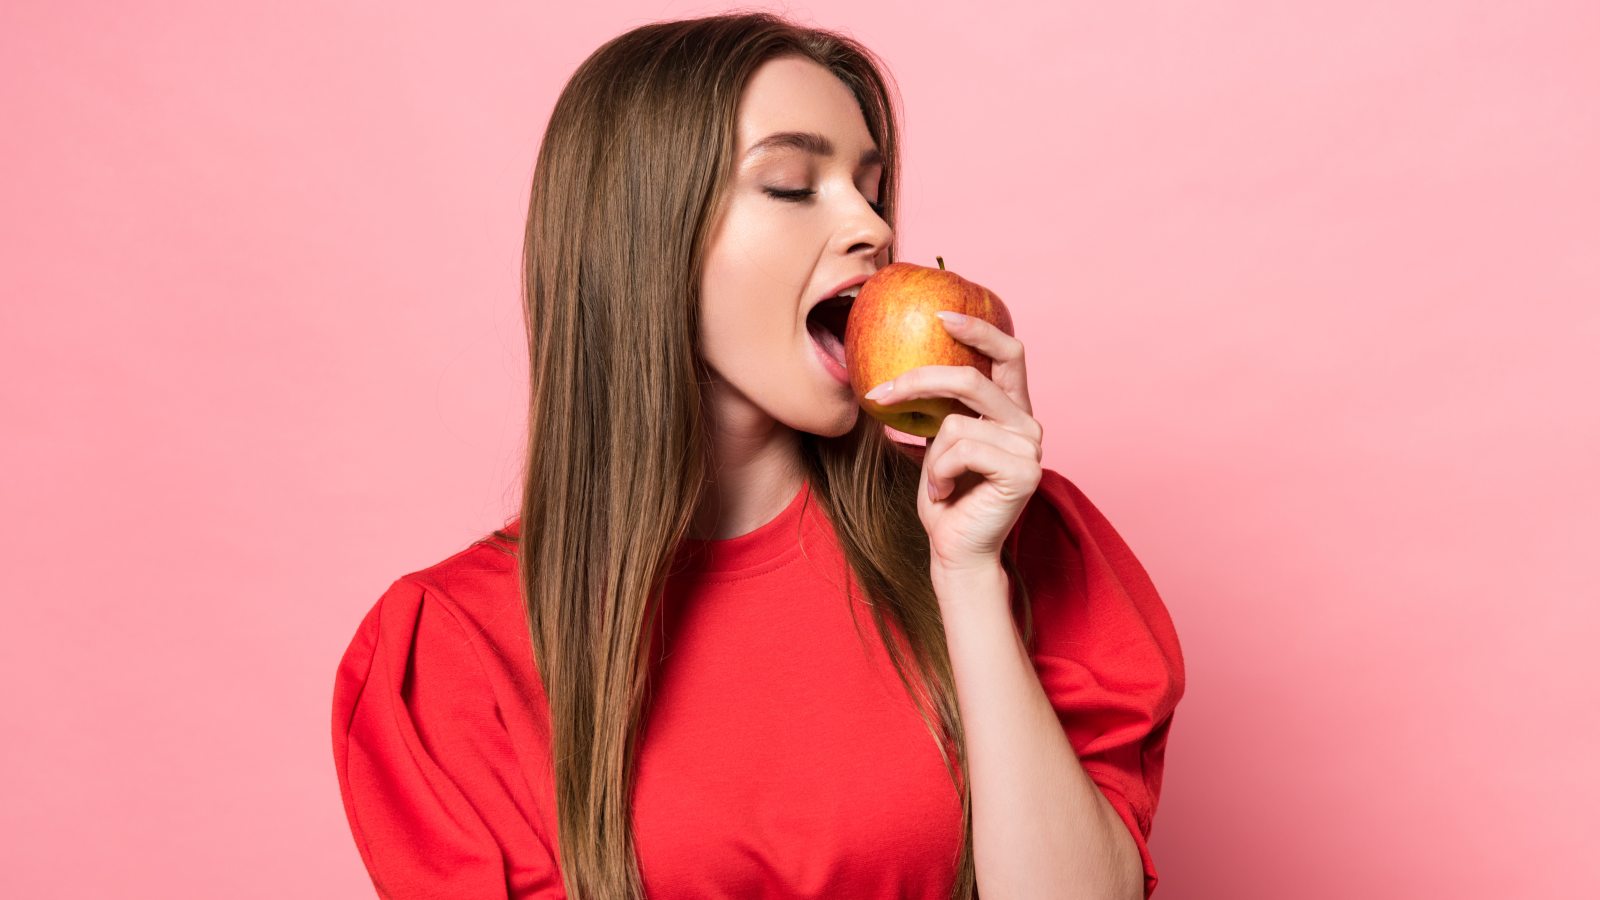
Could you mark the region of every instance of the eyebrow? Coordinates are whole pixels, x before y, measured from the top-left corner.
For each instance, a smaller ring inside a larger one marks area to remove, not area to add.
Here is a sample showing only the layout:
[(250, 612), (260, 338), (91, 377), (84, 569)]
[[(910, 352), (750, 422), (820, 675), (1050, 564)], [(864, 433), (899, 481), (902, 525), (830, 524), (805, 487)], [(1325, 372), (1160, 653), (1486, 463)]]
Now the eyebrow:
[[(816, 132), (784, 131), (769, 135), (754, 143), (745, 154), (747, 159), (757, 155), (779, 149), (793, 149), (817, 156), (830, 157), (834, 155), (835, 149), (831, 141), (825, 136)], [(859, 161), (860, 166), (883, 163), (882, 154), (875, 146), (863, 151)]]

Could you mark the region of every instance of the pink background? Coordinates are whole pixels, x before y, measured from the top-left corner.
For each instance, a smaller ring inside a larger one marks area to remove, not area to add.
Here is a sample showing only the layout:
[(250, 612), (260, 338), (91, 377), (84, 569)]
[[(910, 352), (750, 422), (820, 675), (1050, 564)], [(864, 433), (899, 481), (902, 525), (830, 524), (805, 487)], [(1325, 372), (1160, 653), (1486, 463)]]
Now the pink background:
[[(1051, 465), (1078, 483), (1122, 531), (1160, 587), (1184, 640), (1190, 688), (1177, 713), (1152, 845), (1166, 898), (1525, 897), (1600, 893), (1595, 640), (1600, 273), (1600, 7), (1591, 2), (1029, 3), (818, 3), (787, 8), (800, 20), (849, 30), (886, 57), (906, 101), (902, 258), (931, 265), (934, 255), (1006, 298), (1030, 352), (1030, 379)], [(722, 10), (690, 4), (98, 3), (13, 0), (0, 7), (0, 260), (5, 598), (0, 894), (13, 897), (370, 897), (337, 794), (327, 723), (334, 667), (359, 618), (394, 577), (439, 560), (501, 521), (515, 503), (525, 373), (515, 281), (527, 184), (548, 109), (572, 69), (605, 39), (640, 23)]]

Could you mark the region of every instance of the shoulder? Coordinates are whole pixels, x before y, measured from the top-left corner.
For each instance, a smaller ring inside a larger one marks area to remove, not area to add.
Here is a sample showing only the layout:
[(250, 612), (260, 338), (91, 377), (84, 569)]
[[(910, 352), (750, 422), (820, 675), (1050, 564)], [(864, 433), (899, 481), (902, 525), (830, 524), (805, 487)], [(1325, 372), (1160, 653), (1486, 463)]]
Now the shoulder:
[(1093, 538), (1096, 531), (1103, 531), (1110, 527), (1100, 512), (1077, 485), (1057, 470), (1045, 467), (1042, 471), (1040, 482), (1014, 527), (1009, 539), (1014, 551), (1038, 553), (1072, 547), (1080, 549), (1084, 540)]
[(1148, 571), (1110, 521), (1077, 484), (1055, 470), (1047, 469), (1008, 540), (1024, 581), (1039, 602), (1033, 607), (1038, 612), (1054, 606), (1070, 615), (1090, 615), (1103, 627), (1112, 612), (1137, 628), (1158, 630), (1175, 645), (1176, 638), (1168, 612)]
[(336, 728), (341, 717), (349, 718), (358, 704), (400, 699), (409, 680), (419, 668), (435, 673), (447, 673), (458, 683), (480, 683), (482, 670), (464, 615), (449, 595), (434, 590), (410, 575), (395, 579), (369, 608), (353, 633), (339, 664), (335, 688)]
[(516, 565), (515, 546), (491, 536), (477, 540), (466, 547), (430, 565), (402, 575), (399, 580), (416, 584), (441, 600), (464, 608), (486, 602), (493, 603), (502, 599), (508, 583), (514, 584)]
[(497, 628), (516, 639), (521, 607), (514, 556), (482, 540), (441, 560), (393, 579), (362, 617), (340, 663), (340, 683), (356, 693), (375, 667), (381, 666), (395, 673), (416, 667), (420, 662), (474, 681), (481, 679), (481, 651), (498, 642)]
[(509, 610), (521, 607), (514, 545), (487, 536), (429, 565), (399, 576), (379, 604), (391, 599), (400, 605), (425, 603), (436, 608), (441, 616), (449, 616), (464, 632), (481, 633), (486, 622), (500, 618)]
[(1073, 481), (1048, 468), (1012, 534), (1014, 557), (1033, 600), (1031, 608), (1039, 620), (1046, 652), (1070, 656), (1068, 648), (1102, 642), (1119, 649), (1115, 664), (1147, 673), (1157, 671), (1170, 673), (1173, 696), (1182, 692), (1183, 670), (1181, 650), (1172, 617), (1146, 568), (1103, 513)]

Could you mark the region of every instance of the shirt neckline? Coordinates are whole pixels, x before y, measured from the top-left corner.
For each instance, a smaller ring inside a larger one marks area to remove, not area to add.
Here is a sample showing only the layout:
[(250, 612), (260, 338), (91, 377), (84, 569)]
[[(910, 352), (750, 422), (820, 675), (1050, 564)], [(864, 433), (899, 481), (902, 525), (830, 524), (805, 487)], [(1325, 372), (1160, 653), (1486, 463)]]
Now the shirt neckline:
[(752, 575), (786, 562), (800, 551), (802, 536), (814, 531), (815, 505), (807, 502), (811, 499), (810, 481), (806, 479), (785, 507), (773, 518), (747, 533), (724, 539), (706, 539), (682, 538), (675, 557), (672, 574)]

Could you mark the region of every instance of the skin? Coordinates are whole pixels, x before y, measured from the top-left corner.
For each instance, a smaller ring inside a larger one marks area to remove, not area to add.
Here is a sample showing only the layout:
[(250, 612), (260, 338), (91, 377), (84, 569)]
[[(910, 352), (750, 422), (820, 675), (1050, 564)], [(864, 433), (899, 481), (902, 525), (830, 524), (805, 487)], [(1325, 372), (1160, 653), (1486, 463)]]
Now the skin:
[[(838, 437), (850, 431), (860, 413), (849, 386), (835, 380), (816, 357), (804, 320), (813, 302), (847, 279), (872, 273), (886, 264), (895, 233), (876, 210), (882, 165), (859, 165), (861, 154), (875, 145), (851, 89), (829, 71), (808, 59), (783, 55), (758, 67), (739, 102), (735, 178), (713, 231), (700, 287), (701, 345), (713, 381), (706, 388), (712, 430), (715, 471), (706, 502), (696, 513), (693, 537), (722, 539), (748, 533), (776, 516), (800, 488), (804, 476), (799, 458), (799, 432)], [(757, 140), (778, 131), (812, 131), (826, 136), (835, 147), (833, 156), (815, 156), (798, 149), (780, 148), (747, 155)], [(808, 199), (788, 200), (769, 195), (766, 189), (816, 191)]]

